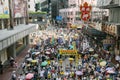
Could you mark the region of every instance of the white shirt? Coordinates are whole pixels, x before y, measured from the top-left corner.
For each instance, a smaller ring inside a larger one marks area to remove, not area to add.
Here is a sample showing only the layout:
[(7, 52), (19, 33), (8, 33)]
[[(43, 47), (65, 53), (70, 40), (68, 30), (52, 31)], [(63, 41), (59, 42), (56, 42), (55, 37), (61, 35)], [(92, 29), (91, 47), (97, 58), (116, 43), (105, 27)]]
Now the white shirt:
[(56, 80), (61, 80), (61, 78), (56, 78)]
[(40, 73), (40, 77), (43, 77), (44, 75), (44, 71), (43, 69)]
[(120, 61), (120, 56), (117, 55), (115, 58), (115, 60)]

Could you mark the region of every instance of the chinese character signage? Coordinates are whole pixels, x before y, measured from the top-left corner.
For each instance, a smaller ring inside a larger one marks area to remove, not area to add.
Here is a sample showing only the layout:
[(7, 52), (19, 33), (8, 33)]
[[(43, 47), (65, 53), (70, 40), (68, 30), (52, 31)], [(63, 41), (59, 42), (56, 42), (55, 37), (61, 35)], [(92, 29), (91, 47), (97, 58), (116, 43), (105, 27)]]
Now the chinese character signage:
[(87, 4), (89, 3), (85, 2), (84, 4), (80, 6), (80, 10), (82, 14), (81, 15), (81, 19), (84, 21), (88, 21), (90, 18), (90, 14), (92, 7)]
[(22, 17), (26, 17), (26, 9), (27, 11), (26, 6), (26, 0), (13, 0), (13, 14), (14, 18)]

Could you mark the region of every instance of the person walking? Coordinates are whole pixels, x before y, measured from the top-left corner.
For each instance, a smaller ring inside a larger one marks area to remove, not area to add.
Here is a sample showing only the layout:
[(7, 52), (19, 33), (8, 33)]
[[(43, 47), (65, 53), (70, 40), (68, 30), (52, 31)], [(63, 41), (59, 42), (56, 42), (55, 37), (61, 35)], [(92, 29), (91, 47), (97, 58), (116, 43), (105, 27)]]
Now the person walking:
[(13, 71), (12, 74), (11, 80), (17, 80), (16, 71)]
[(3, 65), (1, 60), (0, 63), (0, 74), (3, 74)]

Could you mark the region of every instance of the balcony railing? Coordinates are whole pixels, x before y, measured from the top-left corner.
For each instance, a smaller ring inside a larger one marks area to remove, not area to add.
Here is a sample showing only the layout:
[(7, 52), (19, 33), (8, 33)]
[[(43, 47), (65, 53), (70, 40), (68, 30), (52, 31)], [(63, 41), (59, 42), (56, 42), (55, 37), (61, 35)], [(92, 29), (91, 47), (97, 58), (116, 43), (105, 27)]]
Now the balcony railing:
[[(10, 19), (8, 18), (3, 18), (5, 19), (0, 19), (0, 29), (9, 29), (10, 27)], [(14, 21), (13, 25), (16, 26), (20, 24), (25, 24), (25, 18), (15, 18)]]

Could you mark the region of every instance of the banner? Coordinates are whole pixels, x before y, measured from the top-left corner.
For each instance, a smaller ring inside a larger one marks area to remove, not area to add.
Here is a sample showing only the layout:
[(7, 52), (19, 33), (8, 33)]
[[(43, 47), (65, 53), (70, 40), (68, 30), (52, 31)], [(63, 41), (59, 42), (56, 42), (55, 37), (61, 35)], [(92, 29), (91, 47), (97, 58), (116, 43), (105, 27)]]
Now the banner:
[(26, 0), (13, 0), (13, 14), (14, 18), (22, 17), (26, 17), (26, 9), (27, 11), (26, 6)]
[(9, 4), (8, 0), (0, 0), (0, 14), (9, 14), (9, 9), (8, 2)]
[(77, 50), (59, 50), (59, 53), (65, 55), (77, 55)]

